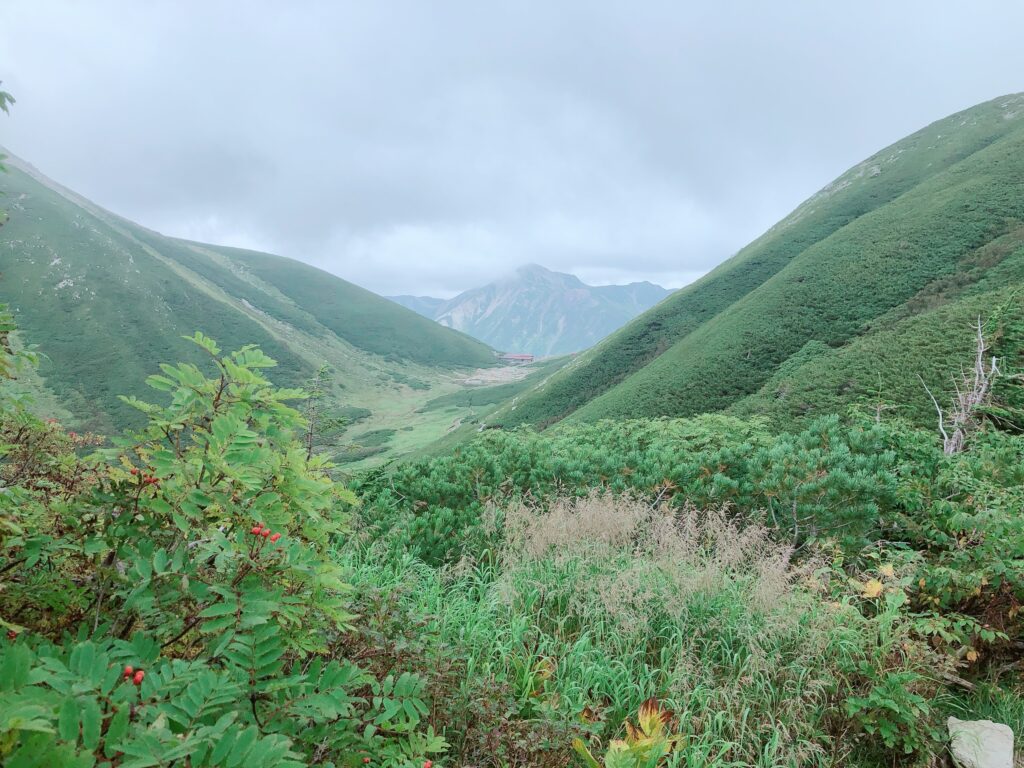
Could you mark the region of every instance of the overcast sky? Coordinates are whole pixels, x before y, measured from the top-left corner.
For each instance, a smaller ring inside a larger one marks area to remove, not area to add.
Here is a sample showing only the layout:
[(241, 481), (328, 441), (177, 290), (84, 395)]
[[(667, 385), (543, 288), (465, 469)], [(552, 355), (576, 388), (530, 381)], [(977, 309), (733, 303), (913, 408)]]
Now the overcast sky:
[(678, 288), (729, 256), (846, 168), (930, 121), (999, 95), (1024, 90), (1024, 2), (993, 2), (782, 2), (514, 1), (216, 2), (2, 0), (0, 7), (0, 79), (18, 100), (9, 118), (0, 118), (0, 142), (48, 175), (121, 215), (168, 234), (266, 250), (308, 261), (378, 292), (453, 295), (532, 261), (600, 284), (645, 279)]

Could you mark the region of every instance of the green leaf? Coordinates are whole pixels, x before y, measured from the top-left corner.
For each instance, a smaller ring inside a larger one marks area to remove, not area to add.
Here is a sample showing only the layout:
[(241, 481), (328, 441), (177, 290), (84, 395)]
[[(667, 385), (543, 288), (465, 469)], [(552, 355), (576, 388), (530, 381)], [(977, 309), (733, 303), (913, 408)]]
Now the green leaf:
[(210, 618), (230, 615), (233, 616), (237, 613), (237, 603), (231, 602), (220, 602), (209, 606), (199, 613), (199, 617), (206, 618)]
[(79, 734), (79, 705), (73, 697), (66, 698), (60, 709), (58, 721), (58, 733), (62, 739), (73, 742), (77, 742)]
[(146, 384), (151, 388), (162, 391), (173, 391), (177, 386), (175, 382), (166, 377), (154, 374), (147, 377)]
[(214, 340), (206, 336), (197, 330), (192, 336), (183, 336), (182, 338), (191, 341), (205, 350), (212, 355), (219, 355), (221, 351)]
[(257, 739), (259, 733), (256, 727), (249, 727), (240, 734), (232, 750), (229, 758), (226, 763), (227, 768), (235, 768), (240, 765)]
[(232, 751), (238, 736), (238, 731), (232, 730), (223, 734), (210, 756), (209, 761), (209, 765), (221, 765)]
[(23, 644), (16, 644), (12, 646), (8, 645), (2, 652), (2, 663), (0, 663), (0, 691), (5, 691), (15, 690), (27, 684), (29, 680), (29, 675), (34, 656), (28, 647)]
[(89, 697), (81, 700), (81, 706), (82, 742), (86, 749), (95, 750), (99, 744), (102, 718), (100, 707), (94, 698)]
[(122, 706), (111, 719), (105, 736), (107, 749), (107, 757), (112, 756), (117, 750), (112, 748), (112, 746), (118, 744), (124, 737), (128, 730), (130, 710), (128, 706)]
[(161, 574), (166, 571), (169, 559), (165, 550), (162, 548), (155, 553), (153, 561), (153, 568), (156, 573)]
[(572, 747), (583, 760), (587, 768), (603, 768), (600, 764), (593, 756), (582, 740), (577, 738), (572, 741)]

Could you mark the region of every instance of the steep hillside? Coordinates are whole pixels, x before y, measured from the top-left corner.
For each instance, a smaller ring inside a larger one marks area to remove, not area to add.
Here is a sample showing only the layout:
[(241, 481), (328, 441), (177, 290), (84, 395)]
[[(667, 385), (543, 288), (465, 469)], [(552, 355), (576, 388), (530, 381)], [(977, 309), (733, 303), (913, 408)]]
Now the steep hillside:
[[(708, 275), (644, 314), (572, 363), (545, 385), (496, 417), (503, 423), (549, 424), (571, 415), (579, 421), (610, 416), (683, 415), (725, 409), (762, 389), (793, 354), (805, 363), (827, 351), (841, 349), (863, 337), (886, 331), (895, 333), (897, 321), (965, 298), (996, 264), (1011, 256), (1024, 216), (1024, 94), (996, 99), (939, 121), (866, 159), (796, 209), (792, 214)], [(916, 380), (917, 369), (933, 378), (959, 360), (910, 352), (912, 367), (903, 374)], [(970, 328), (951, 326), (949, 352), (970, 340)], [(916, 340), (901, 334), (889, 340), (913, 350)], [(868, 385), (861, 382), (845, 388), (851, 396)], [(1020, 279), (1009, 266), (1004, 279)]]
[[(785, 361), (757, 392), (738, 401), (727, 410), (740, 416), (765, 415), (779, 427), (822, 413), (839, 412), (852, 403), (885, 415), (899, 415), (919, 424), (934, 425), (935, 408), (923, 389), (921, 378), (937, 393), (950, 391), (952, 375), (958, 373), (961, 365), (969, 365), (975, 350), (974, 324), (982, 317), (986, 336), (991, 345), (990, 354), (998, 357), (1006, 374), (1024, 369), (1024, 228), (995, 243), (1016, 248), (974, 282), (961, 272), (953, 281), (940, 280), (947, 292), (936, 292), (933, 286), (911, 301), (873, 322), (870, 330), (841, 347), (831, 348), (819, 341), (811, 341)], [(997, 381), (996, 400), (1005, 403), (1020, 396), (1019, 387), (1013, 387), (1010, 375)], [(998, 257), (998, 248), (990, 248), (988, 256)]]
[(462, 331), (502, 351), (530, 353), (539, 356), (557, 355), (579, 351), (592, 345), (668, 295), (670, 291), (646, 281), (624, 285), (588, 286), (573, 275), (550, 271), (538, 265), (528, 265), (518, 269), (514, 274), (479, 288), (469, 290), (447, 301), (423, 297), (396, 296), (393, 300), (436, 320), (443, 325)]
[(428, 399), (457, 389), (458, 370), (493, 365), (495, 355), (482, 343), (442, 327), (365, 290), (311, 266), (276, 256), (171, 239), (115, 216), (49, 180), (23, 162), (10, 158), (0, 184), (11, 219), (0, 230), (2, 262), (0, 301), (10, 303), (17, 316), (22, 342), (37, 345), (43, 356), (41, 386), (70, 408), (80, 427), (108, 431), (137, 417), (117, 396), (121, 394), (145, 394), (144, 380), (161, 362), (196, 359), (195, 347), (181, 338), (199, 329), (218, 340), (224, 350), (257, 343), (280, 364), (273, 377), (282, 385), (305, 383), (322, 364), (330, 366), (329, 394), (333, 403), (391, 412), (398, 419), (402, 408), (412, 411)]

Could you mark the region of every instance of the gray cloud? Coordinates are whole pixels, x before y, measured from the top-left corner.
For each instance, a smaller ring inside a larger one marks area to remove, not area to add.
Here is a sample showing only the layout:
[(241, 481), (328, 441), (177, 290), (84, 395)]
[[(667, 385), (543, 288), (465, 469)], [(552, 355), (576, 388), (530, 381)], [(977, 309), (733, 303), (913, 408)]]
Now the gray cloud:
[(19, 100), (11, 117), (0, 122), (0, 142), (53, 177), (110, 209), (168, 234), (268, 250), (308, 261), (382, 293), (452, 294), (532, 261), (597, 282), (649, 279), (675, 287), (691, 280), (740, 248), (853, 163), (935, 119), (988, 98), (1024, 88), (1024, 49), (1019, 44), (1024, 7), (1009, 0), (967, 4), (758, 2), (417, 2), (172, 2), (8, 0), (0, 10), (0, 77)]

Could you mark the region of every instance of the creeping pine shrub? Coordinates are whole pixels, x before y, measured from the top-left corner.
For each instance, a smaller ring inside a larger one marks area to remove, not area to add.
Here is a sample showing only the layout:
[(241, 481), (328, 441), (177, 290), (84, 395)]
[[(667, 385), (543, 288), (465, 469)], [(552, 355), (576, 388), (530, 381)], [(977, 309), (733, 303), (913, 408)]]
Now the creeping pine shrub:
[(351, 493), (329, 479), (327, 463), (308, 455), (298, 440), (304, 420), (288, 403), (302, 393), (273, 387), (262, 373), (275, 363), (253, 346), (223, 356), (213, 341), (197, 333), (192, 340), (209, 355), (212, 376), (192, 365), (164, 366), (148, 383), (167, 397), (165, 406), (129, 399), (148, 418), (148, 426), (83, 459), (76, 450), (84, 447), (57, 426), (38, 421), (26, 410), (6, 402), (0, 425), (0, 574), (0, 616), (8, 638), (0, 643), (0, 763), (6, 766), (244, 766), (356, 765), (411, 766), (444, 749), (444, 741), (424, 726), (423, 681), (412, 674), (377, 679), (338, 651), (353, 619), (348, 606), (349, 586), (327, 552), (344, 538), (344, 509), (356, 501)]
[(1024, 627), (1021, 623), (1021, 606), (1024, 601), (1024, 518), (1018, 512), (1024, 508), (1024, 437), (992, 431), (977, 435), (970, 450), (947, 457), (934, 443), (924, 443), (914, 434), (901, 438), (902, 453), (908, 457), (902, 464), (900, 488), (901, 506), (889, 539), (904, 544), (904, 549), (917, 554), (909, 563), (916, 582), (913, 597), (917, 607), (975, 619), (981, 629), (999, 630), (1015, 640), (1024, 639)]
[(688, 503), (713, 509), (727, 504), (747, 517), (765, 517), (768, 524), (796, 542), (836, 539), (852, 554), (876, 537), (880, 509), (891, 505), (895, 490), (895, 457), (884, 441), (884, 430), (876, 425), (843, 426), (836, 416), (820, 417), (796, 434), (769, 435), (758, 422), (749, 423), (718, 414), (690, 419), (607, 422), (566, 426), (543, 436), (526, 429), (485, 434), (449, 455), (399, 467), (392, 473), (377, 472), (364, 478), (357, 489), (368, 501), (361, 510), (364, 537), (385, 542), (395, 551), (409, 551), (433, 565), (457, 561), (463, 556), (480, 557), (499, 543), (482, 526), (488, 506), (503, 507), (514, 500), (586, 495), (596, 488), (618, 493), (630, 492), (681, 507)]

